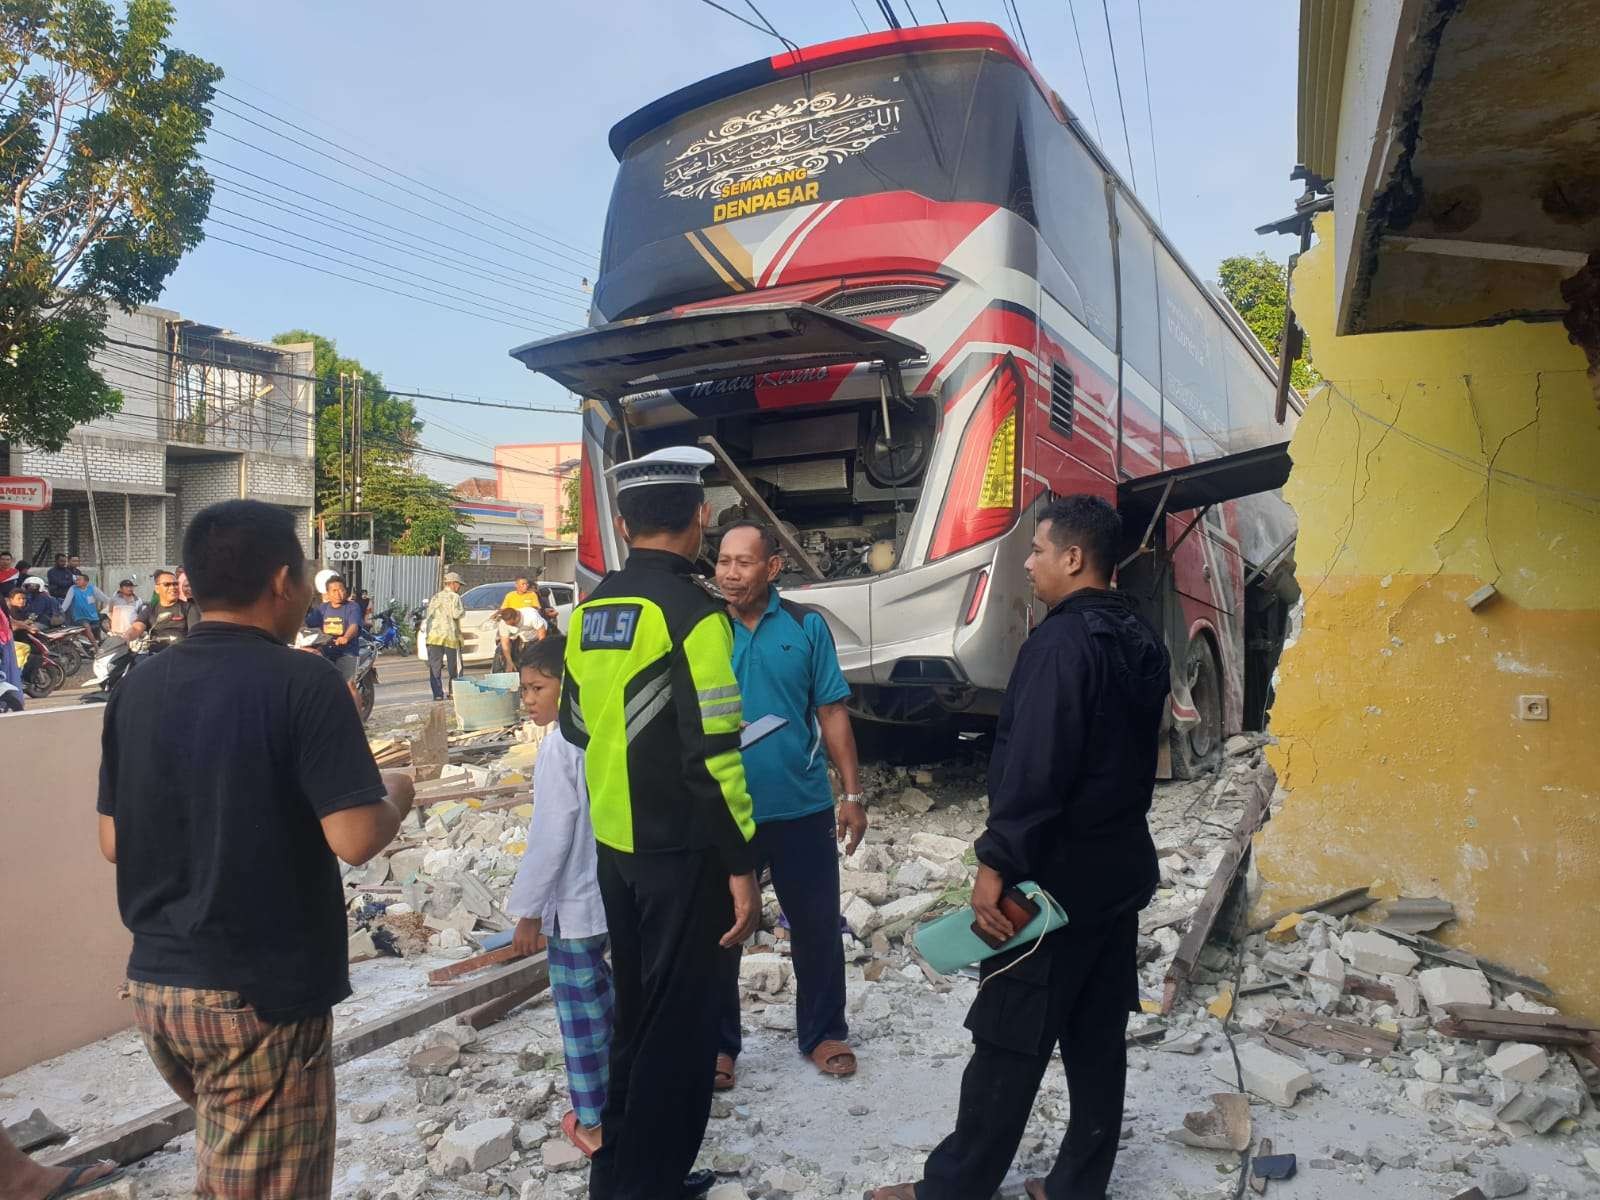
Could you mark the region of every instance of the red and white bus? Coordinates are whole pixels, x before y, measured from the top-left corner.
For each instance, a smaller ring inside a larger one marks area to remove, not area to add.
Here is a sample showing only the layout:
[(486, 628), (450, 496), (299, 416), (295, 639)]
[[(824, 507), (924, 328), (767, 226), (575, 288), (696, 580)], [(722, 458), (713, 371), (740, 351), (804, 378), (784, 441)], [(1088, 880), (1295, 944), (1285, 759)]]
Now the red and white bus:
[(1189, 269), (1059, 98), (998, 26), (970, 22), (855, 37), (740, 66), (674, 92), (618, 122), (609, 141), (621, 164), (609, 208), (590, 328), (524, 345), (511, 353), (585, 398), (579, 590), (622, 562), (604, 468), (662, 445), (704, 443), (719, 459), (707, 482), (717, 525), (747, 516), (778, 520), (788, 537), (786, 592), (827, 619), (861, 716), (916, 725), (991, 717), (1035, 613), (1022, 567), (1038, 510), (1051, 494), (1098, 493), (1119, 503), (1131, 536), (1119, 586), (1137, 591), (1174, 653), (1173, 764), (1181, 774), (1214, 756), (1224, 734), (1260, 724), (1292, 587), (1293, 516), (1278, 496), (1291, 425), (1274, 420), (1277, 368), (1232, 310)]

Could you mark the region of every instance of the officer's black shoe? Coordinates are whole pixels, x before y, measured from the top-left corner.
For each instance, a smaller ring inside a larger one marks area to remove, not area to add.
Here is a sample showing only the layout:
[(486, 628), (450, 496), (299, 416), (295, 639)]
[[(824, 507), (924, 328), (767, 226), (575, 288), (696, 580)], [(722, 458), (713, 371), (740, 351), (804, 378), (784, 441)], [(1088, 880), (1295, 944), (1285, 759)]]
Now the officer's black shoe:
[(711, 1190), (716, 1181), (716, 1175), (712, 1170), (704, 1169), (691, 1172), (684, 1180), (679, 1195), (682, 1200), (697, 1200)]

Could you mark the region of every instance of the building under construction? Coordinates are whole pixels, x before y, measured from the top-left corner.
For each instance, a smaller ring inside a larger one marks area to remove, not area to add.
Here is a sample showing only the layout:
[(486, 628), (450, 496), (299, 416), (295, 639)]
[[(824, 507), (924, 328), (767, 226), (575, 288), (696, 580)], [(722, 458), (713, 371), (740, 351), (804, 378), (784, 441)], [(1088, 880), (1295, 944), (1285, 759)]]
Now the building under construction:
[(183, 529), (194, 512), (215, 501), (246, 496), (291, 509), (309, 547), (314, 504), (313, 353), (312, 344), (272, 345), (187, 319), (170, 310), (144, 306), (130, 313), (112, 310), (96, 366), (124, 398), (120, 413), (77, 427), (59, 452), (12, 446), (8, 474), (45, 477), (55, 497), (49, 512), (12, 515), (4, 546), (19, 557), (36, 558), (41, 552), (79, 554), (103, 587), (126, 575), (141, 581), (156, 567), (178, 562)]

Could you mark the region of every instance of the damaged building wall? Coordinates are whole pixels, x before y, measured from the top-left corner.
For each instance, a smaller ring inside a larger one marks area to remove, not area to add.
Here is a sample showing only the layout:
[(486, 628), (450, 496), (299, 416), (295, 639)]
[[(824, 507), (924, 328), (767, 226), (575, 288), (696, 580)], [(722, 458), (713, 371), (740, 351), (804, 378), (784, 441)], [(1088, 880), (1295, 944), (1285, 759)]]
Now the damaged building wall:
[[(1300, 522), (1299, 579), (1306, 597), (1303, 630), (1283, 657), (1271, 727), (1281, 742), (1272, 755), (1288, 797), (1259, 840), (1264, 909), (1304, 903), (1377, 879), (1410, 896), (1441, 896), (1454, 902), (1460, 917), (1450, 936), (1468, 950), (1546, 980), (1566, 1011), (1600, 1018), (1600, 964), (1589, 914), (1600, 908), (1600, 776), (1594, 749), (1600, 726), (1600, 505), (1594, 465), (1600, 458), (1600, 427), (1581, 355), (1558, 323), (1334, 337), (1333, 218), (1324, 216), (1294, 275), (1294, 303), (1329, 386), (1311, 397), (1291, 446), (1294, 467), (1286, 491)], [(1467, 602), (1489, 583), (1497, 594), (1473, 607)]]

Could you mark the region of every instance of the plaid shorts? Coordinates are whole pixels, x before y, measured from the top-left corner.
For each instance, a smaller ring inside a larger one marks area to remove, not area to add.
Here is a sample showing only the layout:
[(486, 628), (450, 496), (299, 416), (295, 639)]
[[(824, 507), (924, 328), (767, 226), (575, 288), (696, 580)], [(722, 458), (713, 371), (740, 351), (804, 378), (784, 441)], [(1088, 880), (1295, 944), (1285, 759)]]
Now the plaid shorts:
[(549, 938), (548, 959), (552, 994), (562, 1035), (564, 1056), (573, 1108), (584, 1127), (599, 1125), (607, 1093), (609, 1073), (609, 1055), (613, 1025), (613, 999), (611, 969), (605, 958), (607, 935), (578, 939)]
[(266, 1023), (235, 992), (128, 982), (136, 1022), (153, 1063), (175, 1093), (196, 1108), (196, 1197), (221, 1200), (315, 1200), (332, 1196), (336, 1118), (331, 1050), (332, 1013), (283, 1024)]

